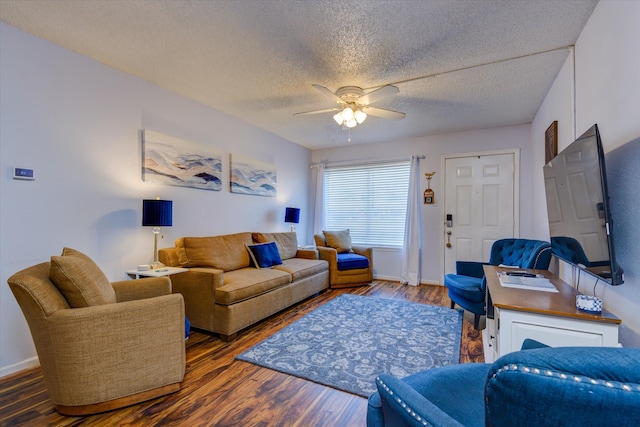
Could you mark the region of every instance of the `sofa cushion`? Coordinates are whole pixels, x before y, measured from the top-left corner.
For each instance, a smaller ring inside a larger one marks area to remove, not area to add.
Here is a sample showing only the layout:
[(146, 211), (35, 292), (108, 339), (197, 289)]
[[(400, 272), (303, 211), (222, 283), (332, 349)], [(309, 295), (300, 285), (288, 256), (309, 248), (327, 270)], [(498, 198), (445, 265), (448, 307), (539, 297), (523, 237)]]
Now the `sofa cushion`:
[(253, 244), (250, 232), (239, 233), (208, 237), (184, 237), (176, 240), (175, 245), (178, 251), (178, 257), (180, 265), (184, 267), (211, 267), (226, 271), (234, 270), (250, 266), (250, 257), (245, 245)]
[(282, 260), (285, 260), (296, 256), (298, 244), (296, 232), (267, 233), (259, 233), (255, 232), (251, 234), (254, 241), (260, 243), (275, 242), (278, 248), (279, 253)]
[(270, 242), (268, 243), (261, 243), (250, 245), (246, 245), (253, 263), (253, 266), (257, 268), (270, 268), (276, 265), (283, 264), (275, 242)]
[(337, 255), (337, 268), (342, 271), (349, 270), (365, 268), (369, 268), (369, 260), (367, 257), (353, 253), (341, 253)]
[(328, 270), (328, 262), (323, 260), (317, 260), (298, 258), (291, 258), (283, 261), (283, 264), (273, 267), (275, 269), (286, 272), (292, 276), (292, 281), (296, 281), (313, 275)]
[(86, 255), (76, 250), (69, 248), (64, 248), (61, 256), (51, 256), (50, 277), (53, 283), (64, 296), (71, 307), (76, 308), (107, 304), (116, 302), (116, 294), (110, 282), (98, 266)]
[(338, 231), (323, 231), (325, 238), (327, 246), (335, 249), (339, 253), (346, 253), (351, 251), (352, 245), (350, 235), (350, 229)]
[(252, 298), (283, 286), (288, 285), (291, 281), (291, 275), (283, 271), (271, 269), (244, 268), (224, 273), (224, 285), (215, 290), (215, 304), (229, 305)]

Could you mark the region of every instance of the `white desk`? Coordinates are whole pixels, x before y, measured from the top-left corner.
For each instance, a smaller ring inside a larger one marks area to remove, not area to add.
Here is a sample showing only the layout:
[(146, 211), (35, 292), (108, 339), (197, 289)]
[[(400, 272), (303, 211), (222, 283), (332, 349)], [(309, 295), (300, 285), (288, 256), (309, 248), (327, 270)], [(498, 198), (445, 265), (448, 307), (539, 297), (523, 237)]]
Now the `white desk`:
[(598, 314), (582, 311), (576, 308), (575, 299), (579, 292), (547, 270), (525, 270), (532, 273), (543, 274), (560, 291), (556, 293), (502, 287), (496, 273), (510, 269), (485, 265), (484, 269), (487, 280), (488, 293), (494, 309), (494, 319), (487, 319), (487, 327), (483, 332), (483, 343), (486, 362), (490, 362), (503, 355), (520, 349), (524, 340), (530, 338), (550, 346), (616, 346), (618, 342), (618, 326), (622, 321), (606, 310)]

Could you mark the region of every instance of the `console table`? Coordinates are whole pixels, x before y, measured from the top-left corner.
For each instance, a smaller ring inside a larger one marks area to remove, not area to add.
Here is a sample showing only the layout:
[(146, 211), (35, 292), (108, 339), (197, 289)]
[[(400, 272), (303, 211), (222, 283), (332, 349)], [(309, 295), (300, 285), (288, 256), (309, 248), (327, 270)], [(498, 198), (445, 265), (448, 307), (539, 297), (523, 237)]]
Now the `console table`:
[(622, 322), (617, 317), (605, 310), (598, 314), (589, 313), (576, 308), (576, 296), (581, 293), (547, 270), (523, 270), (530, 273), (541, 274), (551, 281), (559, 292), (555, 293), (535, 290), (527, 290), (503, 287), (500, 283), (498, 273), (514, 270), (507, 268), (485, 265), (484, 270), (487, 281), (487, 326), (483, 333), (485, 361), (491, 362), (503, 355), (520, 349), (524, 340), (528, 337), (553, 347), (562, 346), (618, 346), (618, 325)]

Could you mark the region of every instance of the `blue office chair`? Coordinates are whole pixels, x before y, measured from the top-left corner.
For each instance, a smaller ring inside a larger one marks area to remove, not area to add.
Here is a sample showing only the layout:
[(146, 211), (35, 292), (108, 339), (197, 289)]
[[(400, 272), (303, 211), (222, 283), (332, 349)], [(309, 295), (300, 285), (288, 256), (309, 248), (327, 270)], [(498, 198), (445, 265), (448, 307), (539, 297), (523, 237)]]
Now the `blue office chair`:
[(368, 402), (367, 427), (395, 426), (476, 427), (485, 426), (500, 427), (609, 425), (619, 427), (640, 425), (640, 348), (576, 347), (530, 349), (507, 354), (492, 364), (467, 363), (431, 369), (400, 379), (387, 375), (380, 375), (376, 380), (378, 392), (371, 395)]
[(536, 240), (507, 238), (495, 241), (491, 249), (490, 259), (488, 263), (468, 261), (456, 261), (456, 274), (447, 274), (444, 279), (444, 283), (448, 290), (448, 295), (451, 300), (451, 309), (457, 304), (464, 309), (474, 313), (474, 327), (478, 330), (480, 316), (485, 315), (486, 287), (486, 282), (482, 265), (501, 265), (516, 266), (520, 268), (547, 270), (551, 259), (551, 245), (547, 242)]

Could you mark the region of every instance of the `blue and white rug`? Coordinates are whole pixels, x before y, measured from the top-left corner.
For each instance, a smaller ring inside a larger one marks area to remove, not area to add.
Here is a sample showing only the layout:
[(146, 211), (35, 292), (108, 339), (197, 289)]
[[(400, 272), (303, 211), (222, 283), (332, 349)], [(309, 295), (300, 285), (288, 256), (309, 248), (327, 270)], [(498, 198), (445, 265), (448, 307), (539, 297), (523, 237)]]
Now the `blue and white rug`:
[(436, 306), (380, 298), (343, 294), (325, 304), (238, 356), (237, 359), (278, 371), (361, 396), (367, 397), (376, 391), (375, 378), (379, 373), (387, 373), (399, 378), (428, 369), (446, 365), (459, 363), (459, 357), (462, 328), (462, 311)]

